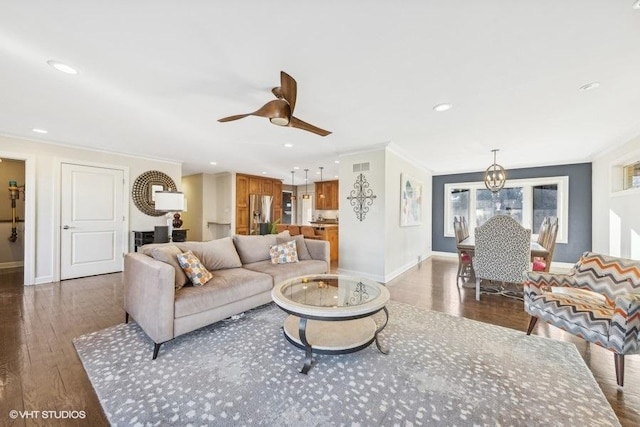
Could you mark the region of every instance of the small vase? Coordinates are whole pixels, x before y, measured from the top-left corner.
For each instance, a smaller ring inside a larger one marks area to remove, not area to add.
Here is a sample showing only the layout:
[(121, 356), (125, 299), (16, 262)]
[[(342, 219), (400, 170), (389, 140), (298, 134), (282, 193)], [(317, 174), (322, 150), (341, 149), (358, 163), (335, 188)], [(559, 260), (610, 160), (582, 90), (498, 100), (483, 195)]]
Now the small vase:
[(181, 228), (183, 222), (180, 217), (180, 213), (176, 213), (172, 216), (174, 217), (173, 222), (173, 227), (176, 228)]

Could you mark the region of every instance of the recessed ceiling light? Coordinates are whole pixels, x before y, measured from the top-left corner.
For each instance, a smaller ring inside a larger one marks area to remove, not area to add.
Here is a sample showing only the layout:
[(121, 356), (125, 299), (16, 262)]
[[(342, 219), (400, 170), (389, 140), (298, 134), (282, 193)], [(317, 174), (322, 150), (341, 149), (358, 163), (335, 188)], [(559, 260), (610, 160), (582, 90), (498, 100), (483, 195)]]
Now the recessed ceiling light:
[(293, 147), (293, 144), (289, 143), (285, 143), (284, 145), (283, 143), (284, 147), (289, 148)]
[(339, 160), (335, 160), (334, 162), (335, 164), (339, 164), (341, 162)]
[(301, 168), (298, 166), (294, 166), (293, 168), (294, 170), (298, 170)]
[(333, 177), (337, 179), (340, 177), (337, 175), (336, 175)]
[(265, 175), (268, 173), (265, 171), (263, 171), (262, 174)]
[(42, 134), (46, 134), (49, 132), (46, 130), (37, 128), (33, 128), (35, 129), (32, 129), (32, 131), (38, 133)]
[(53, 68), (64, 73), (76, 75), (74, 74), (78, 74), (78, 70), (66, 64), (60, 62), (58, 61), (51, 60), (47, 61), (48, 66), (49, 65)]
[(215, 165), (213, 166), (217, 165), (217, 162), (213, 161), (212, 161), (211, 160), (210, 165)]
[(601, 85), (600, 84), (599, 82), (591, 82), (580, 87), (580, 90), (585, 91), (586, 91), (597, 88)]
[(452, 104), (444, 103), (440, 104), (438, 104), (433, 107), (433, 110), (439, 112), (443, 112), (448, 110), (452, 108)]

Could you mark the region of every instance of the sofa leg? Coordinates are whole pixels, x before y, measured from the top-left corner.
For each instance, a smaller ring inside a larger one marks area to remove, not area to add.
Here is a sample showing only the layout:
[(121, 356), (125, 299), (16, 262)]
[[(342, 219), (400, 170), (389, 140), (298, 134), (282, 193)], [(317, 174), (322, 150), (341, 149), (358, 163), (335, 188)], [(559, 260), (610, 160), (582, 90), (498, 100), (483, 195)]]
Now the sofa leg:
[(127, 312), (125, 312), (125, 324), (128, 324), (129, 320), (129, 313)]
[(538, 318), (534, 316), (531, 316), (529, 324), (527, 331), (527, 335), (530, 335), (538, 320)]
[(153, 357), (152, 360), (155, 360), (157, 357), (159, 352), (160, 346), (163, 344), (161, 343), (154, 343)]
[(616, 378), (618, 386), (623, 387), (624, 383), (624, 356), (625, 355), (621, 354), (614, 353), (615, 366), (616, 374)]

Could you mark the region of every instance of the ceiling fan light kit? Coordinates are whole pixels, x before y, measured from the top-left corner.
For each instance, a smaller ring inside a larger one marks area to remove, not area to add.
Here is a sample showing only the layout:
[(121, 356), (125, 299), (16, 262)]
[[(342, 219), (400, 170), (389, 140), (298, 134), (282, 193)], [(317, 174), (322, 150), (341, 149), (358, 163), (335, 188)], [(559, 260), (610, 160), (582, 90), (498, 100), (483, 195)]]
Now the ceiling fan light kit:
[(317, 127), (301, 120), (293, 116), (293, 112), (295, 107), (297, 94), (297, 83), (292, 77), (283, 71), (281, 71), (281, 85), (272, 89), (272, 93), (278, 99), (270, 101), (254, 112), (225, 117), (218, 120), (220, 122), (225, 122), (232, 121), (244, 118), (248, 116), (255, 116), (268, 118), (272, 124), (280, 126), (293, 127), (323, 136), (331, 135), (331, 132)]

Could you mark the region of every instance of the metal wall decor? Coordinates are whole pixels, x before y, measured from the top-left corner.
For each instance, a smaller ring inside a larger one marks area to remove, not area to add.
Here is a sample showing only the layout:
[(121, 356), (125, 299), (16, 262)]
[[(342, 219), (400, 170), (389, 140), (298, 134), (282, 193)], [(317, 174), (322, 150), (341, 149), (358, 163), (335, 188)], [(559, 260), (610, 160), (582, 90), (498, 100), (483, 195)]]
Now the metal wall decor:
[(350, 191), (350, 196), (347, 197), (354, 210), (356, 217), (359, 221), (363, 221), (370, 208), (373, 203), (373, 201), (376, 197), (373, 192), (369, 187), (370, 185), (363, 174), (361, 172), (356, 179), (354, 185), (354, 189)]
[(172, 178), (162, 172), (155, 170), (145, 172), (136, 178), (132, 188), (132, 197), (135, 205), (140, 211), (150, 216), (161, 216), (167, 213), (163, 211), (157, 211), (155, 208), (154, 192), (159, 191), (177, 191), (176, 185)]

